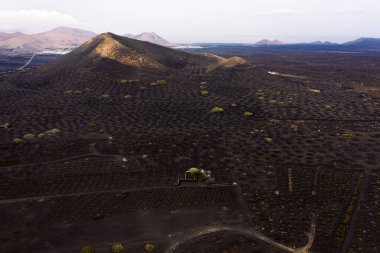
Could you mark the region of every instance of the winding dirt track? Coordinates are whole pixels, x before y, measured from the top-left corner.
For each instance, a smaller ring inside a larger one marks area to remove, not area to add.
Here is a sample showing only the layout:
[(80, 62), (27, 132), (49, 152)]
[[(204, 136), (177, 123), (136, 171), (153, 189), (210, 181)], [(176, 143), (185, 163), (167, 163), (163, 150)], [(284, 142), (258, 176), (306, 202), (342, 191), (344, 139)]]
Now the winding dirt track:
[(287, 246), (277, 242), (254, 230), (249, 228), (233, 227), (223, 226), (219, 227), (205, 228), (196, 232), (185, 237), (180, 241), (174, 243), (167, 249), (166, 253), (175, 253), (178, 248), (182, 245), (190, 240), (194, 239), (198, 237), (215, 233), (222, 232), (233, 232), (237, 233), (260, 240), (268, 244), (273, 247), (286, 252), (297, 253), (308, 253), (313, 244), (315, 236), (316, 230), (316, 215), (314, 215), (312, 221), (311, 225), (311, 229), (309, 233), (309, 240), (307, 244), (303, 247), (296, 249)]
[(18, 71), (22, 70), (30, 64), (36, 55), (37, 54), (33, 54), (29, 60), (21, 67), (16, 70)]
[(254, 230), (245, 228), (222, 227), (216, 227), (218, 228), (212, 227), (214, 228), (206, 228), (194, 233), (187, 236), (180, 241), (176, 242), (170, 246), (166, 252), (167, 253), (175, 253), (178, 248), (182, 245), (188, 241), (196, 238), (202, 236), (220, 232), (234, 232), (238, 233), (243, 234), (250, 237), (256, 238), (264, 242), (265, 242), (274, 247), (285, 251), (288, 252), (298, 252), (294, 249), (286, 246), (282, 244), (278, 243), (267, 237)]
[(314, 242), (315, 237), (316, 233), (316, 225), (317, 215), (314, 214), (313, 217), (311, 225), (311, 229), (308, 236), (309, 236), (309, 240), (307, 244), (303, 247), (296, 250), (295, 251), (295, 252), (300, 253), (308, 253)]

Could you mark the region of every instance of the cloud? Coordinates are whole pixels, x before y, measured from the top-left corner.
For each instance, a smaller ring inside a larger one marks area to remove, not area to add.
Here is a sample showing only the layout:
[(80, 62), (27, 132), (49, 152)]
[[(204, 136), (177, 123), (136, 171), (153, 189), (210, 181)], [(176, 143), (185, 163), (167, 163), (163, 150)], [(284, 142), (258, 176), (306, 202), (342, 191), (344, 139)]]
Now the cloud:
[(359, 8), (348, 8), (346, 9), (342, 9), (334, 10), (334, 12), (339, 13), (362, 13), (366, 11), (365, 9)]
[(16, 10), (10, 11), (0, 10), (0, 31), (5, 32), (14, 32), (18, 31), (28, 33), (35, 33), (45, 31), (54, 28), (58, 26), (75, 26), (80, 23), (73, 17), (69, 15), (61, 13), (57, 11), (53, 10), (45, 10), (29, 9), (27, 10)]
[(289, 9), (276, 9), (274, 10), (265, 11), (261, 12), (258, 12), (257, 15), (265, 16), (282, 15), (294, 15), (299, 14), (299, 12)]

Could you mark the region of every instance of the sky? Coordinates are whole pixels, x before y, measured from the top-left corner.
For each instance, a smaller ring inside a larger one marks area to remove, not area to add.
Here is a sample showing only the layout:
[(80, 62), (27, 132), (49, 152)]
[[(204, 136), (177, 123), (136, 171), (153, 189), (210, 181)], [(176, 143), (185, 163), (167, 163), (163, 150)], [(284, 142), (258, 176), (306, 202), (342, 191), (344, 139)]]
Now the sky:
[(0, 11), (0, 32), (13, 32), (36, 33), (43, 32), (58, 26), (74, 27), (99, 33), (104, 32), (112, 32), (118, 34), (149, 32), (154, 32), (172, 42), (179, 43), (207, 42), (252, 43), (264, 38), (271, 39), (278, 39), (284, 42), (308, 42), (320, 40), (324, 41), (343, 42), (362, 37), (380, 37), (380, 0), (185, 0), (45, 0), (1, 0)]

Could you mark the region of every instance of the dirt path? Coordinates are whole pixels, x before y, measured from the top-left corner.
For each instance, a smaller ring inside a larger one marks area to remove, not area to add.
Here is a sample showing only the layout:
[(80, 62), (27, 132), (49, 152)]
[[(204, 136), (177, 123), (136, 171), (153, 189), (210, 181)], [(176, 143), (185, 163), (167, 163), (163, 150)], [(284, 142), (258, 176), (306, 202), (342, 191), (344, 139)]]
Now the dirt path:
[(194, 239), (198, 237), (220, 232), (233, 232), (240, 233), (246, 236), (258, 239), (268, 244), (273, 247), (284, 251), (296, 253), (308, 253), (314, 242), (315, 237), (316, 233), (316, 225), (317, 215), (313, 215), (313, 218), (311, 224), (311, 228), (309, 234), (309, 239), (308, 243), (304, 246), (300, 248), (296, 249), (289, 247), (283, 244), (279, 243), (264, 235), (250, 228), (232, 227), (222, 226), (224, 227), (215, 227), (204, 229), (189, 235), (185, 237), (181, 240), (176, 242), (170, 246), (166, 253), (173, 253), (182, 245), (190, 240)]
[(307, 77), (305, 76), (299, 76), (288, 74), (282, 74), (277, 72), (269, 71), (268, 70), (268, 74), (273, 75), (285, 77), (287, 77), (301, 79), (307, 79)]
[(36, 55), (35, 52), (28, 61), (21, 67), (16, 70), (18, 71), (22, 70), (30, 64)]
[(360, 190), (359, 194), (353, 214), (343, 243), (339, 252), (344, 253), (348, 252), (348, 249), (352, 242), (353, 234), (354, 236), (354, 231), (358, 216), (358, 213), (360, 208), (360, 204), (362, 201), (365, 194), (365, 190), (367, 189), (369, 177), (371, 173), (370, 169), (366, 169), (362, 184)]
[(298, 252), (294, 249), (286, 246), (275, 241), (252, 229), (245, 228), (223, 227), (216, 227), (218, 228), (212, 227), (214, 228), (209, 228), (203, 229), (199, 231), (189, 235), (183, 238), (182, 240), (178, 241), (170, 246), (166, 253), (173, 253), (182, 245), (190, 240), (197, 238), (197, 237), (211, 234), (221, 232), (234, 232), (244, 234), (244, 235), (258, 239), (274, 247), (284, 251), (291, 252)]
[(310, 248), (311, 248), (314, 242), (315, 237), (316, 233), (316, 223), (317, 215), (314, 214), (313, 217), (311, 225), (311, 229), (308, 236), (309, 236), (309, 240), (307, 244), (303, 247), (295, 250), (295, 252), (300, 253), (308, 253)]

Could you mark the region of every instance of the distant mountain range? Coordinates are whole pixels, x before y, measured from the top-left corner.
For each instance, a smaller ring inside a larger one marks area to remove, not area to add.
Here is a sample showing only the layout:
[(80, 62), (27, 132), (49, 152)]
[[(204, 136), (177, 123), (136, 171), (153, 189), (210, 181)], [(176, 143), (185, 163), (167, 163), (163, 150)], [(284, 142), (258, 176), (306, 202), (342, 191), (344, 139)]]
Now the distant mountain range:
[(321, 42), (323, 41), (318, 41), (307, 43), (282, 43), (281, 41), (277, 40), (273, 40), (273, 41), (265, 39), (259, 41), (253, 44), (255, 46), (273, 46), (286, 45), (290, 46), (295, 45), (312, 45), (319, 46), (317, 45), (326, 46), (337, 46), (345, 48), (347, 47), (366, 48), (371, 49), (376, 48), (380, 48), (380, 38), (359, 38), (359, 39), (340, 44), (331, 42), (329, 41)]
[[(46, 32), (35, 34), (25, 34), (20, 32), (10, 33), (0, 32), (0, 53), (22, 54), (23, 53), (58, 52), (68, 52), (76, 48), (97, 35), (96, 33), (89, 31), (65, 27), (58, 27), (54, 29)], [(278, 40), (272, 40), (264, 39), (249, 45), (253, 45), (258, 47), (290, 45), (328, 46), (328, 45), (346, 48), (350, 47), (368, 49), (380, 49), (380, 38), (359, 38), (359, 39), (340, 44), (334, 43), (327, 41), (323, 42), (319, 41), (308, 43), (284, 43)], [(167, 47), (174, 47), (177, 45), (170, 42), (153, 32), (145, 32), (137, 35), (129, 34), (125, 34), (122, 36)], [(181, 46), (184, 48), (191, 48), (191, 45)]]
[(24, 36), (26, 35), (20, 32), (10, 33), (0, 32), (0, 42), (6, 40), (11, 39), (17, 37)]
[(92, 32), (78, 29), (74, 28), (62, 27), (58, 27), (54, 29), (43, 33), (27, 35), (28, 34), (16, 33), (10, 34), (2, 33), (0, 41), (0, 49), (8, 51), (12, 53), (35, 52), (42, 52), (48, 50), (70, 50), (79, 46), (88, 40), (96, 36), (96, 34)]
[[(8, 53), (37, 53), (47, 51), (53, 51), (65, 50), (70, 51), (75, 48), (76, 48), (97, 35), (96, 33), (89, 31), (65, 27), (58, 27), (54, 29), (43, 33), (35, 34), (24, 34), (19, 32), (13, 33), (0, 33), (0, 51), (4, 51)], [(127, 34), (123, 36), (130, 38), (148, 42), (159, 45), (170, 47), (176, 45), (151, 32), (145, 32), (137, 35)]]
[(175, 44), (168, 41), (158, 35), (153, 32), (145, 32), (137, 35), (127, 34), (123, 35), (123, 36), (134, 39), (142, 41), (144, 41), (159, 45), (163, 46), (170, 47), (174, 46)]
[(352, 41), (347, 42), (342, 45), (345, 45), (364, 46), (380, 46), (380, 38), (359, 38), (359, 39)]
[(264, 39), (259, 41), (253, 44), (256, 46), (265, 46), (276, 45), (280, 45), (285, 44), (278, 40), (271, 40), (273, 41), (266, 39)]

